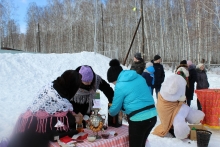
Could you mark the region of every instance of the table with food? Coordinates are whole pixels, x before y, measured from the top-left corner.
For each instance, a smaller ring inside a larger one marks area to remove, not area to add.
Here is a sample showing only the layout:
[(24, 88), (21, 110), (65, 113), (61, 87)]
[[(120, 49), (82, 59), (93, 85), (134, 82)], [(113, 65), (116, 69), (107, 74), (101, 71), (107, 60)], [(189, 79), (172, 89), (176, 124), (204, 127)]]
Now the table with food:
[[(129, 145), (128, 132), (128, 126), (126, 125), (119, 124), (115, 125), (110, 124), (110, 126), (109, 127), (107, 122), (106, 124), (106, 117), (98, 113), (99, 109), (94, 109), (93, 114), (88, 118), (87, 123), (87, 127), (85, 128), (81, 128), (77, 127), (77, 129), (79, 133), (72, 136), (65, 136), (61, 138), (59, 138), (54, 142), (50, 142), (50, 147), (101, 147), (105, 146), (106, 147), (110, 147), (114, 146), (115, 147), (119, 147), (123, 146), (124, 147), (128, 147)], [(118, 124), (118, 118), (113, 117), (109, 117), (110, 121), (113, 121), (113, 123), (117, 122)], [(116, 117), (122, 117), (121, 115), (117, 115)]]

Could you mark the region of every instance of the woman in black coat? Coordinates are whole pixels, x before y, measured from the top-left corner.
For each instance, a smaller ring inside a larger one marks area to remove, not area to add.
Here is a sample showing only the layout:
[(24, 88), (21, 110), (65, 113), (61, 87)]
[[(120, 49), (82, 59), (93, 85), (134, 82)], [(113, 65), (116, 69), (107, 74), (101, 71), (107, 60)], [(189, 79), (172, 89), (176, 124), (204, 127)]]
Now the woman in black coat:
[[(44, 86), (39, 92), (37, 96), (33, 99), (33, 103), (28, 107), (26, 112), (22, 113), (18, 119), (18, 120), (13, 133), (10, 139), (8, 147), (49, 147), (49, 140), (54, 140), (54, 135), (58, 135), (60, 137), (67, 135), (71, 136), (78, 133), (76, 130), (76, 123), (80, 120), (76, 118), (83, 115), (74, 113), (72, 105), (69, 101), (75, 94), (80, 86), (81, 80), (81, 75), (77, 72), (73, 70), (66, 70), (62, 75), (52, 82)], [(56, 126), (58, 122), (63, 125)]]
[[(113, 90), (107, 82), (98, 75), (96, 74), (95, 73), (91, 67), (87, 65), (83, 65), (76, 68), (76, 71), (80, 73), (82, 76), (82, 81), (80, 87), (74, 96), (70, 101), (72, 103), (74, 110), (74, 112), (79, 113), (79, 112), (83, 115), (88, 115), (90, 116), (93, 104), (93, 99), (96, 93), (97, 88), (98, 89), (102, 91), (108, 99), (109, 103), (112, 103), (113, 95), (114, 97), (114, 92)], [(84, 123), (84, 128), (85, 126), (85, 121)]]
[(188, 91), (187, 89), (186, 92), (187, 103), (189, 107), (191, 104), (191, 100), (193, 100), (194, 89), (194, 85), (197, 79), (197, 77), (196, 66), (193, 64), (191, 63), (190, 65), (190, 62), (187, 62), (188, 65), (189, 77), (188, 79), (189, 85)]
[[(196, 88), (197, 90), (202, 89), (207, 89), (209, 88), (209, 84), (205, 68), (204, 64), (200, 64), (202, 63), (198, 64), (196, 67), (197, 77), (197, 83)], [(202, 110), (201, 104), (200, 103), (197, 97), (197, 104), (198, 110)]]

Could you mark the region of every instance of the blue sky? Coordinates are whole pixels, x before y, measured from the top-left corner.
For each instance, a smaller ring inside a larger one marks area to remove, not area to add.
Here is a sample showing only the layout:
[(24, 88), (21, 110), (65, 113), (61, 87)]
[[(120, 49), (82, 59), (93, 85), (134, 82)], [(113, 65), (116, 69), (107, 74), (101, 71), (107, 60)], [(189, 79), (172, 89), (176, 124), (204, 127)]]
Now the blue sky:
[(20, 29), (21, 33), (25, 33), (26, 31), (26, 25), (25, 18), (27, 10), (29, 3), (35, 2), (38, 6), (45, 6), (47, 2), (47, 0), (13, 0), (14, 4), (15, 7), (17, 8), (15, 12), (14, 18), (20, 25)]
[[(25, 18), (28, 6), (30, 3), (34, 2), (39, 6), (45, 6), (47, 4), (47, 0), (12, 0), (14, 3), (15, 8), (16, 6), (16, 11), (14, 16), (13, 17), (20, 25), (20, 29), (21, 33), (25, 33), (26, 31), (26, 25)], [(105, 3), (108, 0), (103, 0), (101, 1)]]

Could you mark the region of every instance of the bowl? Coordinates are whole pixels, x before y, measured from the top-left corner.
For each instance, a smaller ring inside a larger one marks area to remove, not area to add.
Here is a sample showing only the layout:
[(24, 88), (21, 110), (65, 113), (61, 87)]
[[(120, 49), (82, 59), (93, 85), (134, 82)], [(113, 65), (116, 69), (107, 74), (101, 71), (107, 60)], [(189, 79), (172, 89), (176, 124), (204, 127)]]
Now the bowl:
[(102, 138), (107, 139), (108, 139), (110, 134), (108, 133), (103, 133), (101, 134)]
[(96, 139), (96, 137), (94, 136), (88, 136), (87, 139), (89, 142), (94, 142)]

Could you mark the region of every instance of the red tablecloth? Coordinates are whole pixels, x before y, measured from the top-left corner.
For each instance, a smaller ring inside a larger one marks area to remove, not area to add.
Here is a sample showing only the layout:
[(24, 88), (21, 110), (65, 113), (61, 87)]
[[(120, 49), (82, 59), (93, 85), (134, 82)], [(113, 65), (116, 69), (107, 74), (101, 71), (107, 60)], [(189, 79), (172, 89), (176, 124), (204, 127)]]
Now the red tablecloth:
[[(124, 125), (120, 126), (122, 127), (116, 128), (112, 127), (108, 127), (107, 132), (110, 131), (115, 131), (118, 135), (114, 137), (111, 137), (107, 139), (97, 139), (93, 142), (88, 142), (86, 138), (83, 143), (77, 143), (77, 147), (129, 147), (128, 130), (128, 126)], [(50, 147), (60, 147), (58, 143), (56, 142), (50, 142)], [(92, 130), (86, 129), (83, 131), (89, 134), (93, 134)], [(101, 132), (99, 132), (99, 135), (101, 135)]]
[(205, 117), (202, 123), (203, 124), (212, 128), (216, 129), (220, 129), (220, 95), (220, 89), (203, 89), (199, 90), (195, 90), (196, 95), (197, 93), (197, 98), (198, 98), (200, 102), (202, 107), (202, 111), (205, 113)]

